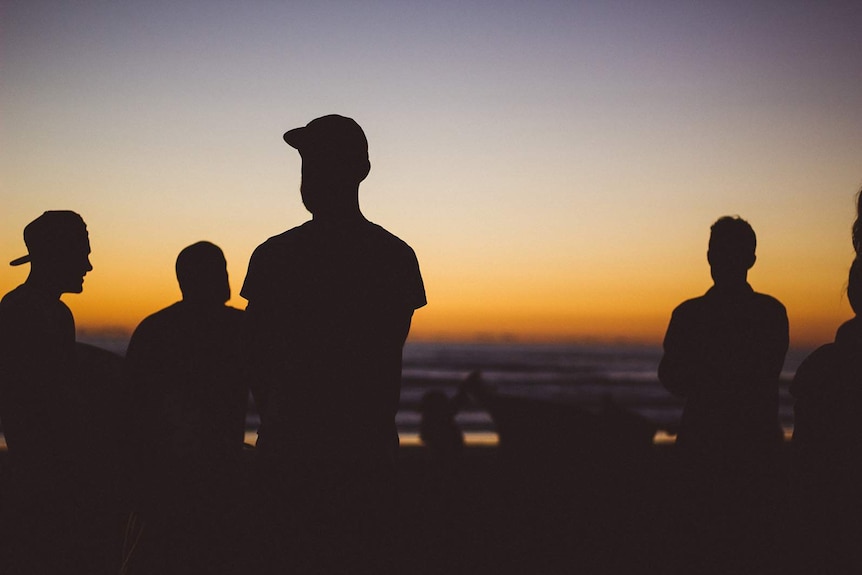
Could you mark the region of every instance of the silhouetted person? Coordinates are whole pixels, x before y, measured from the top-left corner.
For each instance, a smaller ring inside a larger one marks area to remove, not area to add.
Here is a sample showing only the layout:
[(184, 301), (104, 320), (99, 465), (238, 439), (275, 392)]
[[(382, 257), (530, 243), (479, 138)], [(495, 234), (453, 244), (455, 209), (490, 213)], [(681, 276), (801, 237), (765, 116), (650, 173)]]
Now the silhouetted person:
[(461, 392), (450, 399), (443, 391), (433, 390), (425, 393), (421, 399), (420, 408), (421, 417), (420, 426), (420, 439), (429, 453), (429, 458), (433, 464), (443, 469), (448, 469), (461, 458), (464, 446), (463, 434), (455, 421), (455, 416), (461, 405), (466, 399)]
[(142, 493), (146, 536), (139, 557), (155, 572), (200, 573), (224, 572), (228, 566), (224, 556), (236, 539), (227, 535), (239, 488), (237, 481), (243, 446), (249, 388), (241, 373), (239, 340), (244, 311), (225, 305), (231, 295), (225, 259), (220, 247), (208, 242), (198, 242), (181, 250), (175, 268), (183, 299), (143, 320), (132, 335), (126, 356), (132, 427), (132, 451), (139, 459), (135, 466)]
[(771, 534), (768, 512), (771, 490), (770, 483), (774, 457), (781, 440), (778, 416), (778, 392), (779, 378), (788, 345), (788, 322), (784, 306), (777, 299), (753, 291), (747, 280), (747, 272), (755, 262), (756, 235), (750, 225), (740, 218), (722, 217), (712, 226), (707, 256), (714, 284), (705, 295), (684, 302), (674, 310), (664, 341), (664, 353), (658, 369), (659, 379), (668, 390), (686, 399), (676, 443), (682, 459), (692, 473), (689, 495), (694, 498), (690, 510), (697, 514), (698, 529), (707, 529), (700, 559), (718, 569), (729, 568), (721, 561), (732, 561), (739, 572), (762, 572), (756, 560), (762, 559)]
[(399, 403), (403, 345), (409, 331), (413, 311), (427, 303), (415, 253), (406, 243), (364, 217), (359, 208), (358, 190), (370, 169), (366, 136), (354, 119), (330, 114), (284, 134), (285, 141), (298, 150), (302, 158), (301, 198), (313, 219), (261, 244), (253, 254), (241, 294), (247, 299), (249, 365), (253, 392), (262, 416), (257, 445), (263, 479), (272, 498), (265, 503), (271, 521), (265, 530), (263, 551), (270, 568), (280, 572), (288, 559), (295, 572), (380, 572), (392, 551), (387, 538), (393, 515), (395, 460), (398, 443), (395, 416)]
[(797, 504), (801, 520), (797, 526), (799, 539), (796, 543), (800, 573), (862, 573), (862, 491), (862, 376), (862, 261), (856, 258), (850, 270), (847, 295), (855, 316), (839, 328), (834, 341), (815, 350), (798, 368), (789, 392), (796, 398), (793, 444), (797, 467)]
[(88, 476), (87, 443), (97, 439), (87, 436), (83, 397), (75, 378), (75, 325), (71, 310), (59, 299), (63, 293), (82, 293), (84, 276), (91, 270), (89, 239), (85, 223), (79, 215), (70, 211), (47, 211), (25, 227), (24, 238), (29, 254), (9, 263), (14, 266), (30, 262), (31, 268), (26, 282), (4, 296), (0, 304), (0, 413), (12, 466), (12, 475), (3, 492), (4, 531), (1, 544), (5, 547), (3, 573), (101, 573), (104, 569), (93, 552), (92, 484)]

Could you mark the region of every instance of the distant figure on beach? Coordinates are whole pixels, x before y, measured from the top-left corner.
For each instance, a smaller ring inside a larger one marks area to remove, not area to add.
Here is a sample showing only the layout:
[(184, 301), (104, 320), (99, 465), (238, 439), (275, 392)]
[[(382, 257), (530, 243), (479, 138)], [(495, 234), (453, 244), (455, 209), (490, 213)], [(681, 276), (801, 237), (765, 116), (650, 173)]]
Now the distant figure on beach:
[[(658, 369), (659, 379), (670, 392), (684, 398), (685, 402), (676, 443), (682, 460), (693, 475), (689, 483), (690, 511), (699, 515), (698, 529), (706, 525), (715, 529), (700, 541), (708, 546), (695, 553), (703, 561), (755, 561), (744, 565), (724, 566), (731, 570), (760, 572), (756, 561), (764, 556), (764, 546), (771, 544), (771, 528), (766, 509), (770, 501), (773, 458), (782, 439), (778, 417), (778, 394), (779, 378), (788, 346), (788, 321), (784, 306), (775, 298), (755, 292), (747, 282), (747, 272), (755, 263), (756, 235), (750, 224), (737, 217), (722, 217), (712, 225), (707, 256), (714, 284), (705, 295), (684, 302), (674, 310), (664, 341), (664, 353)], [(735, 545), (720, 539), (735, 537)], [(722, 551), (721, 544), (731, 546)], [(693, 527), (686, 535), (696, 533)]]
[(239, 342), (244, 311), (228, 306), (230, 288), (225, 258), (220, 247), (202, 240), (183, 249), (176, 259), (176, 272), (183, 299), (145, 318), (132, 334), (126, 357), (132, 435), (131, 440), (138, 480), (142, 484), (145, 520), (148, 524), (147, 536), (158, 530), (163, 538), (160, 542), (149, 538), (140, 553), (144, 560), (161, 562), (149, 567), (163, 573), (219, 572), (224, 566), (223, 553), (232, 542), (223, 523), (237, 492), (236, 477), (244, 443), (245, 422), (249, 390), (241, 371)]
[(796, 463), (798, 496), (796, 502), (800, 515), (797, 551), (801, 573), (862, 573), (862, 548), (858, 545), (862, 537), (862, 493), (859, 488), (862, 481), (862, 339), (862, 260), (856, 258), (850, 268), (847, 295), (855, 317), (839, 327), (834, 342), (821, 346), (806, 358), (797, 370), (790, 392), (796, 399), (793, 444)]
[(3, 551), (1, 571), (5, 573), (51, 574), (60, 573), (104, 573), (105, 564), (99, 564), (98, 550), (94, 550), (92, 503), (94, 495), (87, 462), (87, 443), (96, 439), (87, 435), (84, 399), (75, 379), (76, 359), (75, 324), (71, 310), (59, 299), (63, 293), (82, 293), (85, 275), (91, 270), (89, 237), (84, 220), (73, 211), (47, 211), (24, 228), (24, 240), (29, 254), (9, 262), (14, 266), (30, 263), (30, 272), (25, 282), (4, 296), (0, 304), (0, 415), (12, 465), (12, 473), (3, 491), (3, 529), (0, 538)]
[(462, 431), (455, 422), (455, 416), (462, 405), (466, 400), (466, 396), (462, 390), (450, 399), (443, 391), (432, 390), (425, 393), (421, 399), (420, 406), (421, 419), (420, 424), (420, 439), (428, 452), (432, 463), (441, 468), (445, 469), (450, 467), (461, 458), (464, 446), (464, 440)]
[(252, 389), (262, 416), (257, 445), (262, 481), (270, 487), (263, 511), (271, 518), (261, 537), (265, 568), (281, 572), (286, 562), (296, 572), (382, 572), (389, 569), (395, 493), (395, 460), (398, 444), (395, 416), (399, 403), (403, 345), (408, 334), (414, 310), (427, 303), (416, 255), (406, 243), (364, 217), (359, 208), (359, 186), (370, 171), (366, 134), (352, 118), (329, 114), (284, 134), (284, 140), (299, 151), (302, 159), (301, 197), (313, 219), (261, 244), (252, 255), (241, 295), (248, 300), (246, 349)]

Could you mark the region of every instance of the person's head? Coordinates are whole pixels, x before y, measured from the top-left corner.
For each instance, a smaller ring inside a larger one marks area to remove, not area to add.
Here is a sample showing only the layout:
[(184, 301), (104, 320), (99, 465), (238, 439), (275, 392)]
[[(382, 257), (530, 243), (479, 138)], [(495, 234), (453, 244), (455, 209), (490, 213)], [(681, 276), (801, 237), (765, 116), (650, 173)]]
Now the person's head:
[(711, 269), (712, 278), (716, 283), (735, 282), (742, 282), (746, 280), (748, 270), (753, 266), (756, 260), (756, 234), (748, 222), (738, 217), (723, 216), (712, 225), (707, 256)]
[(184, 248), (179, 254), (176, 261), (176, 272), (178, 281), (184, 301), (214, 305), (222, 305), (230, 299), (230, 287), (224, 254), (218, 246), (206, 241), (201, 241)]
[(298, 150), (302, 158), (302, 175), (301, 192), (304, 205), (313, 214), (350, 210), (358, 207), (358, 187), (370, 171), (367, 140), (362, 129), (353, 119), (333, 114), (314, 119), (305, 126), (288, 131), (283, 136), (286, 143)]
[(30, 263), (31, 269), (28, 281), (37, 283), (58, 294), (67, 293), (81, 293), (83, 289), (83, 278), (93, 268), (89, 259), (90, 245), (86, 225), (81, 216), (72, 211), (63, 210), (59, 211), (47, 211), (26, 226), (23, 235), (29, 253), (10, 262), (12, 266)]
[(848, 299), (852, 309), (857, 316), (862, 312), (862, 261), (858, 256), (853, 262), (850, 269), (849, 274), (847, 291)]

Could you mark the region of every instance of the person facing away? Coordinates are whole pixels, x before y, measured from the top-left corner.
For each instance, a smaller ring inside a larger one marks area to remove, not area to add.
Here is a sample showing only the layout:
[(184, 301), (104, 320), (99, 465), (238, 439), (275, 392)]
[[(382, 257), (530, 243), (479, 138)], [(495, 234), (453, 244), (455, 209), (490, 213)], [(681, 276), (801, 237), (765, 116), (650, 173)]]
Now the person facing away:
[(241, 373), (239, 342), (244, 311), (228, 306), (230, 288), (225, 257), (220, 247), (202, 240), (183, 249), (176, 259), (176, 274), (183, 299), (145, 318), (133, 332), (126, 356), (131, 432), (132, 476), (148, 528), (136, 561), (139, 567), (157, 572), (224, 572), (224, 554), (232, 544), (228, 522), (233, 516), (242, 456), (249, 389)]
[(862, 411), (862, 269), (862, 260), (856, 258), (850, 268), (847, 293), (854, 317), (840, 326), (833, 342), (819, 347), (800, 364), (790, 388), (791, 395), (795, 398), (793, 444), (796, 469), (796, 508), (799, 515), (796, 551), (801, 573), (862, 573), (862, 551), (858, 543), (862, 534), (862, 496), (858, 490), (862, 478), (862, 427), (859, 422)]
[(657, 372), (660, 380), (669, 391), (685, 399), (676, 445), (681, 465), (677, 475), (671, 525), (675, 533), (667, 539), (675, 546), (665, 554), (681, 573), (769, 573), (776, 543), (774, 510), (775, 474), (774, 457), (782, 437), (778, 419), (778, 395), (779, 377), (788, 345), (788, 322), (784, 306), (775, 298), (755, 292), (747, 282), (747, 272), (755, 262), (756, 235), (748, 223), (737, 217), (722, 217), (712, 225), (707, 256), (714, 284), (704, 295), (684, 302), (674, 309), (664, 341), (664, 353)]
[(71, 310), (59, 299), (63, 293), (82, 293), (85, 275), (91, 270), (89, 236), (83, 218), (73, 211), (46, 211), (24, 228), (24, 240), (29, 253), (9, 263), (14, 266), (30, 263), (30, 272), (25, 282), (4, 296), (0, 302), (0, 413), (12, 468), (12, 476), (4, 491), (3, 573), (51, 573), (79, 569), (99, 571), (90, 552), (88, 505), (87, 451), (86, 442), (94, 440), (86, 435), (83, 397), (75, 377), (75, 324)]
[(738, 217), (722, 217), (712, 225), (707, 256), (714, 284), (705, 295), (683, 302), (674, 310), (664, 341), (664, 353), (658, 369), (659, 379), (670, 392), (686, 399), (676, 444), (692, 453), (707, 453), (726, 450), (747, 450), (757, 446), (771, 448), (780, 439), (778, 415), (778, 383), (789, 341), (788, 321), (784, 306), (773, 297), (753, 291), (747, 280), (747, 272), (755, 263), (756, 236), (750, 225)]
[[(284, 140), (299, 151), (302, 160), (300, 197), (313, 219), (264, 242), (253, 252), (241, 295), (248, 300), (246, 343), (253, 395), (262, 415), (256, 451), (271, 482), (280, 475), (278, 469), (290, 468), (289, 479), (275, 490), (300, 506), (291, 512), (300, 520), (304, 512), (321, 531), (314, 537), (307, 528), (296, 527), (307, 539), (296, 545), (311, 561), (327, 557), (313, 569), (334, 570), (363, 544), (369, 549), (380, 543), (367, 540), (379, 525), (364, 530), (357, 526), (382, 513), (394, 496), (394, 459), (399, 443), (394, 420), (399, 403), (403, 345), (408, 334), (414, 310), (426, 304), (423, 282), (415, 254), (405, 242), (363, 216), (358, 201), (359, 186), (371, 169), (364, 130), (351, 118), (329, 114), (284, 134)], [(358, 519), (351, 537), (346, 535), (351, 518)], [(327, 545), (328, 536), (343, 543)], [(293, 563), (304, 560), (296, 554)], [(331, 499), (322, 506), (321, 497)]]
[(210, 242), (201, 241), (184, 248), (176, 259), (176, 274), (183, 299), (145, 318), (134, 331), (127, 350), (126, 364), (130, 382), (133, 407), (146, 443), (156, 447), (160, 452), (177, 458), (234, 456), (243, 449), (248, 395), (248, 386), (240, 375), (239, 340), (244, 311), (225, 305), (231, 294), (225, 258), (221, 249)]

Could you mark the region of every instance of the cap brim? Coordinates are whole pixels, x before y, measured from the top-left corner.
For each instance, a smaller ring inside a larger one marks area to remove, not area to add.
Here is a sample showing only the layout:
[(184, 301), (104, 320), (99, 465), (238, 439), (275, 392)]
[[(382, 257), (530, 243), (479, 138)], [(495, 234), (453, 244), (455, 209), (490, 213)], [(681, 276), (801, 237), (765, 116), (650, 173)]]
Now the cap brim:
[(305, 140), (306, 127), (300, 127), (288, 131), (284, 133), (283, 138), (285, 142), (289, 145), (294, 148), (299, 149)]
[(31, 262), (31, 258), (29, 254), (24, 256), (17, 258), (13, 260), (8, 264), (11, 266), (18, 266), (27, 263)]

